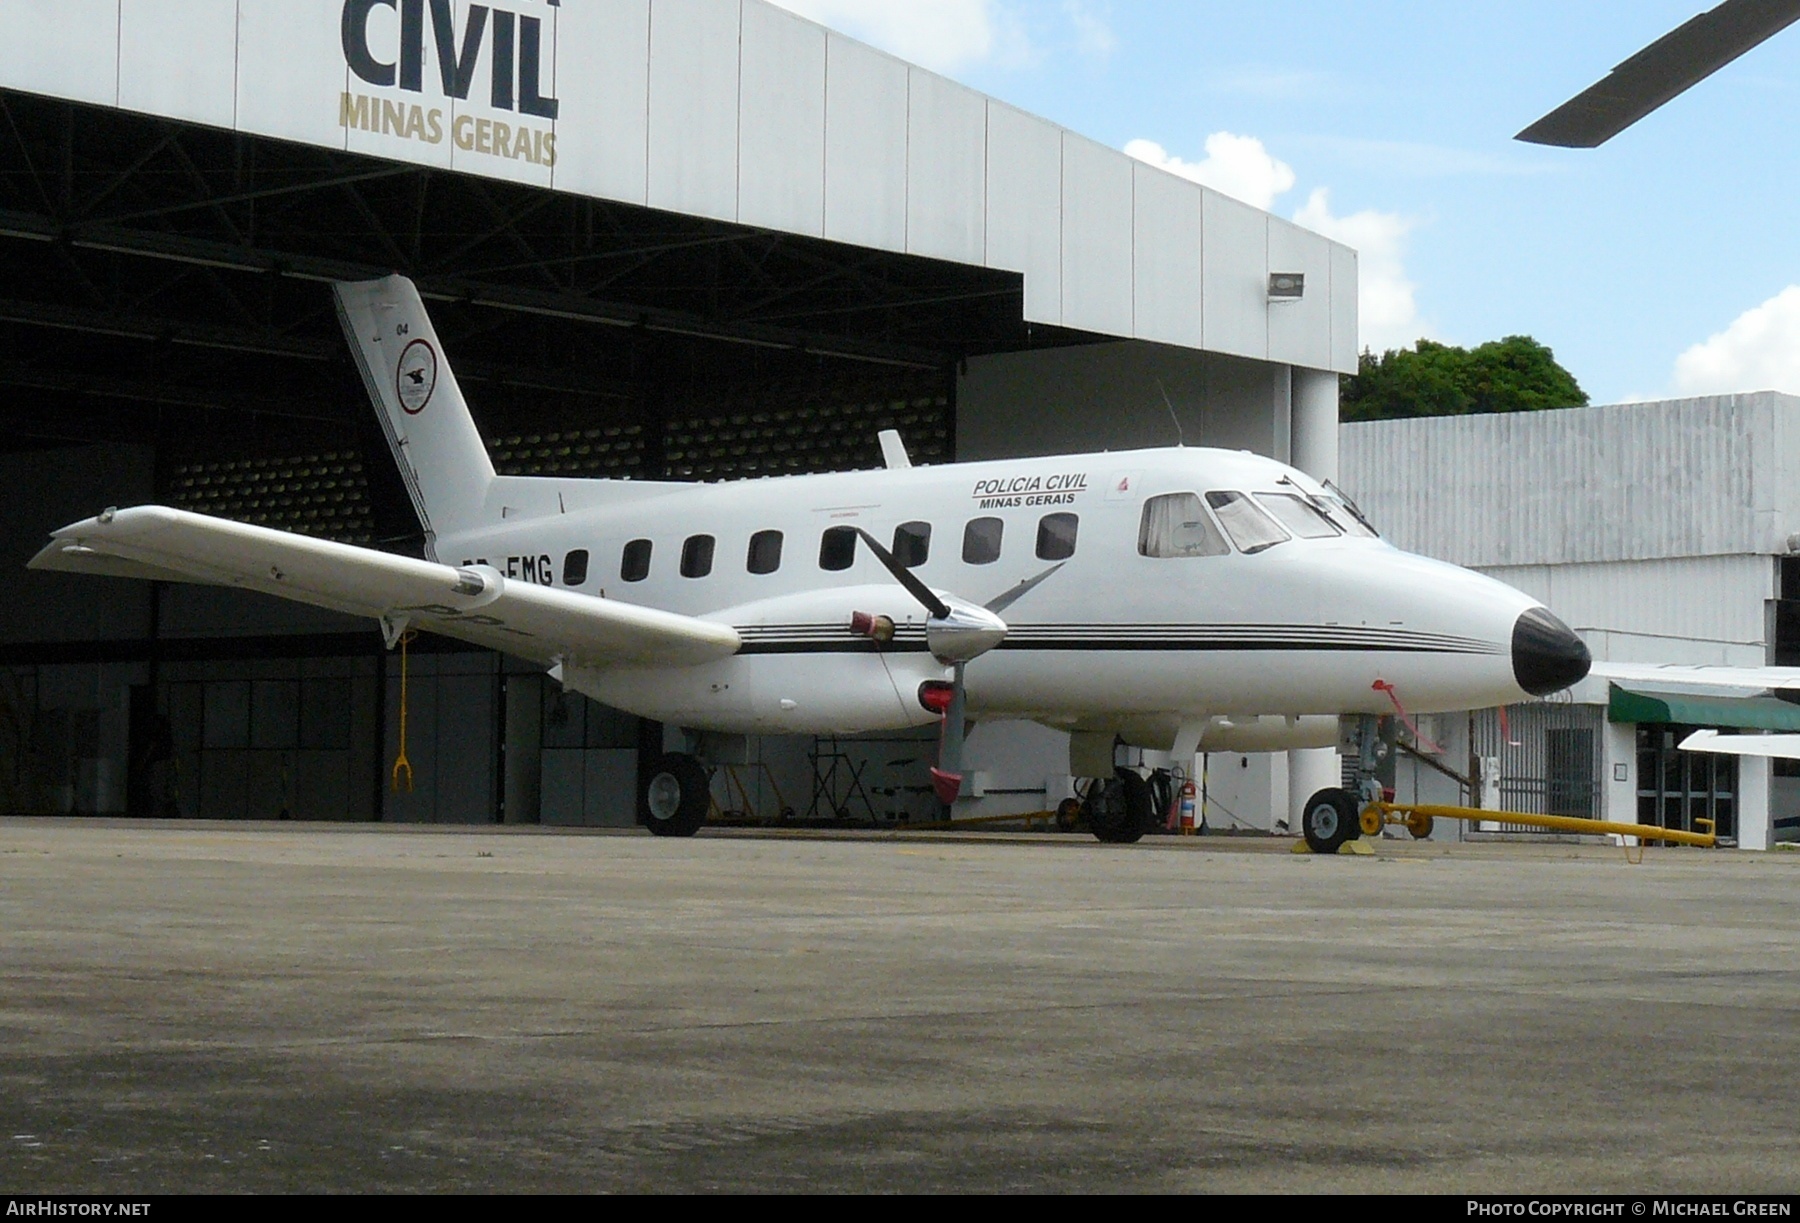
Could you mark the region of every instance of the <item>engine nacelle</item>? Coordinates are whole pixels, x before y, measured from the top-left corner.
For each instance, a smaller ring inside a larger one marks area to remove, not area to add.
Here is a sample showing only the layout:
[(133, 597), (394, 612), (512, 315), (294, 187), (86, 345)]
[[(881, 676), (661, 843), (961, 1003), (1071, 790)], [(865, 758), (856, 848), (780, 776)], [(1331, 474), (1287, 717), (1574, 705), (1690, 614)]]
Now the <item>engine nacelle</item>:
[[(693, 667), (564, 669), (564, 686), (632, 714), (690, 728), (746, 734), (827, 734), (900, 729), (932, 724), (939, 716), (920, 704), (919, 689), (926, 681), (947, 681), (952, 674), (927, 651), (924, 612), (895, 584), (880, 584), (782, 596), (709, 614), (704, 618), (733, 625), (744, 639), (738, 655)], [(891, 641), (869, 635), (870, 621), (882, 616), (894, 626)]]

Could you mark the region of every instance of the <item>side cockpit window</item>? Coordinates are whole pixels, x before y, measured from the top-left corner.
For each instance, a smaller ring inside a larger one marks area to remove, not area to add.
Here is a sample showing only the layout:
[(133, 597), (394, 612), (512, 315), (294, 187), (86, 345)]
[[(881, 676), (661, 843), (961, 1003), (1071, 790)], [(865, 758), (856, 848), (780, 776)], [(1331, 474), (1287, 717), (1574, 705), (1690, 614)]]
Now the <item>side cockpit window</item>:
[(1206, 512), (1198, 496), (1192, 493), (1173, 493), (1149, 498), (1145, 503), (1141, 520), (1138, 547), (1140, 555), (1156, 558), (1176, 558), (1226, 555), (1230, 550), (1225, 540)]
[(1291, 536), (1269, 514), (1261, 509), (1244, 493), (1232, 491), (1213, 491), (1206, 494), (1206, 502), (1211, 506), (1225, 530), (1239, 550), (1246, 554), (1253, 554), (1287, 541)]

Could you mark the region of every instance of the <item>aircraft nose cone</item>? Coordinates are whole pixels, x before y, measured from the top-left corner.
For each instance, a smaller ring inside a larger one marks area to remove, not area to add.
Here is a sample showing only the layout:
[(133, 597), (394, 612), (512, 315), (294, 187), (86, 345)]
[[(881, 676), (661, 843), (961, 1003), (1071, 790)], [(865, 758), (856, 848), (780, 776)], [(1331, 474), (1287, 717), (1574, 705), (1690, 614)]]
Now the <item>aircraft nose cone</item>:
[(1588, 648), (1570, 628), (1545, 608), (1537, 607), (1520, 614), (1512, 635), (1512, 656), (1515, 678), (1521, 689), (1535, 696), (1544, 696), (1568, 687), (1586, 677), (1593, 662)]

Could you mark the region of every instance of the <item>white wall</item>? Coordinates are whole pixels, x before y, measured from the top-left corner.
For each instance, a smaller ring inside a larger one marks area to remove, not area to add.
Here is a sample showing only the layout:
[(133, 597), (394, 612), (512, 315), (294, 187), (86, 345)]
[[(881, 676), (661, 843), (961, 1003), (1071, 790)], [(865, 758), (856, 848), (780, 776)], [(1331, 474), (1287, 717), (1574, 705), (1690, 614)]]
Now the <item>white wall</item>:
[(1636, 726), (1610, 722), (1604, 722), (1603, 739), (1601, 789), (1601, 819), (1617, 823), (1638, 823), (1637, 788)]
[(1233, 828), (1269, 831), (1278, 818), (1286, 818), (1289, 812), (1287, 753), (1249, 753), (1211, 752), (1202, 754), (1201, 763), (1204, 772), (1205, 818), (1211, 831), (1225, 831)]
[(1481, 571), (1540, 600), (1583, 636), (1598, 658), (1618, 662), (1663, 662), (1762, 665), (1766, 660), (1765, 601), (1774, 597), (1775, 564), (1767, 555), (1727, 555), (1579, 564), (1481, 567)]
[(1760, 393), (1546, 411), (1345, 424), (1340, 438), (1342, 483), (1392, 541), (1405, 548), (1473, 567), (1560, 565), (1683, 557), (1780, 553), (1800, 520), (1800, 396)]
[(1772, 763), (1770, 759), (1745, 756), (1738, 759), (1738, 842), (1741, 849), (1768, 850), (1773, 840), (1771, 799)]

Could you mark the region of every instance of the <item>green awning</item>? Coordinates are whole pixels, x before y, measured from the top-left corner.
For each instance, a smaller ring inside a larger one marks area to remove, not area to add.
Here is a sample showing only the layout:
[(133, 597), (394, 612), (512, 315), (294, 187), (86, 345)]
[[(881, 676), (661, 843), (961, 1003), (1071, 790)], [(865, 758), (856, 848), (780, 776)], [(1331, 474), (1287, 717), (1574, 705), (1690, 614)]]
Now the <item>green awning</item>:
[(1782, 731), (1800, 731), (1800, 706), (1771, 697), (1734, 697), (1634, 692), (1612, 684), (1609, 688), (1608, 720), (1615, 723), (1671, 723), (1723, 729), (1728, 728)]

